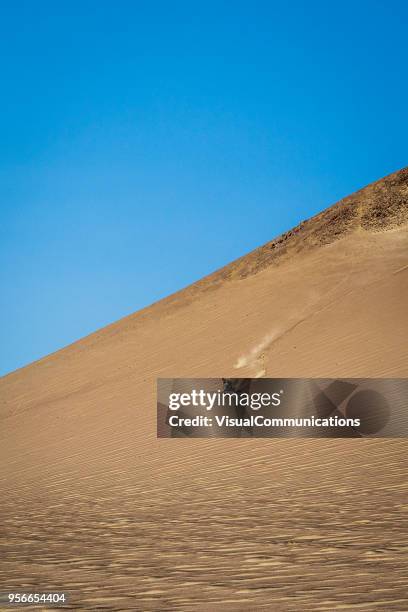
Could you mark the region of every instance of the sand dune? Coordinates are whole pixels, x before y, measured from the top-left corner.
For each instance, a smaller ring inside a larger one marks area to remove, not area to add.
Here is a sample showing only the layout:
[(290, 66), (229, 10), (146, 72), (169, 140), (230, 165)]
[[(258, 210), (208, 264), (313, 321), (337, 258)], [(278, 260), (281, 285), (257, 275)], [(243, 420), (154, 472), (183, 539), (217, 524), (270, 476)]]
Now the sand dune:
[(282, 236), (192, 286), (0, 380), (3, 517), (1, 588), (30, 592), (64, 590), (71, 593), (71, 606), (76, 609), (189, 610), (408, 610), (408, 565), (407, 442), (403, 440), (213, 440), (156, 440), (155, 386), (157, 377), (265, 376), (276, 377), (408, 377), (408, 169), (394, 174), (353, 195)]

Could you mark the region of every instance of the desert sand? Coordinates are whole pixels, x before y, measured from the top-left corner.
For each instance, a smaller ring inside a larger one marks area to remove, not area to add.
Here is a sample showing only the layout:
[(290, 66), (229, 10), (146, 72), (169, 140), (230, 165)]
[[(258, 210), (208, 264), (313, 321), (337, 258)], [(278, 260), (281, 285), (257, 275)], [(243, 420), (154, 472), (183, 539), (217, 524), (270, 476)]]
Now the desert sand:
[(253, 252), (178, 293), (97, 332), (0, 380), (2, 518), (1, 591), (36, 592), (65, 590), (71, 597), (68, 608), (95, 610), (270, 610), (275, 611), (408, 610), (408, 441), (399, 439), (227, 439), (156, 439), (156, 377), (408, 377), (408, 172), (407, 168), (365, 188)]

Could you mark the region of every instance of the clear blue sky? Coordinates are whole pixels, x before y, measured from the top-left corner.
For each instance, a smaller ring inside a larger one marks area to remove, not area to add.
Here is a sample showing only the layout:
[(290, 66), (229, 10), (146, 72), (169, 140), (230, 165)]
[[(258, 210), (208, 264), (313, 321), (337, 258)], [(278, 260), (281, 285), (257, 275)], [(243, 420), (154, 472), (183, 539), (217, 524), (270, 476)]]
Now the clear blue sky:
[(316, 1), (187, 2), (173, 1), (8, 1), (1, 2), (0, 31), (1, 92), (0, 112), (0, 375), (16, 369), (184, 286), (254, 248), (358, 188), (407, 164), (408, 122), (408, 3), (403, 0), (338, 2)]

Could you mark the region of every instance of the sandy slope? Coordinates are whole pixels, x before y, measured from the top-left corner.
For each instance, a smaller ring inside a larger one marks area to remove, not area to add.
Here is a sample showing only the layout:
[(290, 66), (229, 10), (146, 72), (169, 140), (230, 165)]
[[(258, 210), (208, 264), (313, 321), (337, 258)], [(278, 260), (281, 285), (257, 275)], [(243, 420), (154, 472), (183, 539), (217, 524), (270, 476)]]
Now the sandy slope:
[(1, 581), (3, 590), (68, 590), (75, 608), (153, 610), (408, 610), (408, 525), (407, 442), (403, 440), (155, 440), (155, 377), (192, 376), (408, 376), (408, 196), (408, 171), (402, 171), (363, 190), (274, 241), (189, 288), (0, 380), (1, 438), (4, 530)]

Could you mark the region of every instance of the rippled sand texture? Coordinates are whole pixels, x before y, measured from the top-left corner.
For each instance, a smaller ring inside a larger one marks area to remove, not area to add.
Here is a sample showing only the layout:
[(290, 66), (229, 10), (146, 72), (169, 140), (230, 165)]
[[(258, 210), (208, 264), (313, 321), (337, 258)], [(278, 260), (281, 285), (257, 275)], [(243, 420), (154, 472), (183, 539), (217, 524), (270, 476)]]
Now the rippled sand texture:
[(155, 388), (156, 377), (245, 376), (342, 377), (359, 376), (406, 377), (408, 373), (408, 291), (407, 172), (403, 171), (357, 194), (268, 245), (175, 296), (123, 320), (0, 380), (2, 521), (0, 591), (39, 592), (63, 589), (71, 595), (67, 608), (93, 610), (270, 610), (274, 611), (341, 610), (408, 610), (408, 442), (404, 440), (312, 440), (156, 439)]

